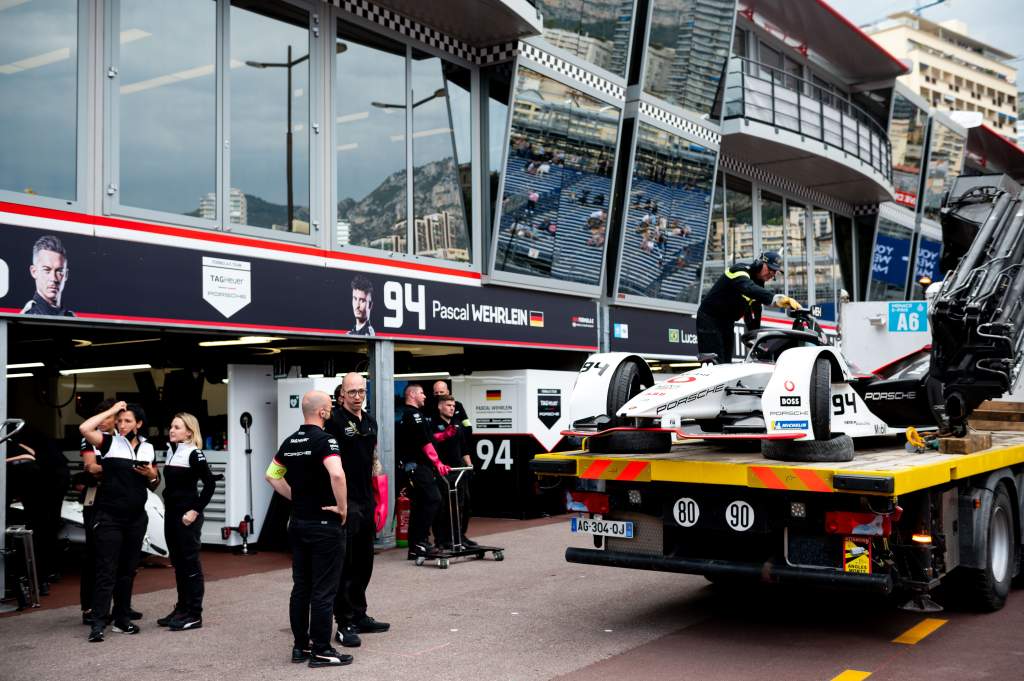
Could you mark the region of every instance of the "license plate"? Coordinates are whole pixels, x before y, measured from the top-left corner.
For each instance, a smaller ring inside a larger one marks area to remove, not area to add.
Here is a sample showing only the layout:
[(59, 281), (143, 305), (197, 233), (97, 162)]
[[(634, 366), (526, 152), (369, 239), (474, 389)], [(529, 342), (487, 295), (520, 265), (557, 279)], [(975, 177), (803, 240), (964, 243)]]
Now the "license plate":
[(576, 533), (604, 536), (627, 539), (631, 539), (634, 537), (633, 530), (633, 522), (629, 521), (618, 521), (599, 519), (571, 518), (571, 532)]

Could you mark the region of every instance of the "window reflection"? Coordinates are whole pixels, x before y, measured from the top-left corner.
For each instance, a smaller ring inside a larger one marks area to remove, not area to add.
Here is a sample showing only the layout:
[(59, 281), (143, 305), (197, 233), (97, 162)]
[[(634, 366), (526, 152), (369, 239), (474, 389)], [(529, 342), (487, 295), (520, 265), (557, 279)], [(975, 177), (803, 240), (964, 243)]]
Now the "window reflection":
[(710, 114), (718, 91), (728, 53), (736, 6), (734, 0), (653, 0), (649, 45), (646, 52), (644, 91), (698, 114)]
[(961, 171), (963, 162), (965, 137), (933, 119), (930, 146), (931, 150), (928, 163), (927, 176), (924, 193), (924, 215), (933, 220), (938, 221), (943, 197)]
[(119, 201), (123, 205), (199, 217), (216, 220), (216, 81), (215, 77), (216, 43), (216, 3), (211, 0), (183, 0), (173, 4), (155, 0), (123, 0), (120, 4), (120, 31), (119, 86), (116, 92), (120, 106), (120, 146)]
[[(790, 226), (789, 221), (784, 219), (784, 205), (781, 197), (761, 189), (760, 194), (761, 226), (761, 251), (775, 251), (785, 256), (788, 251), (786, 244), (787, 232)], [(784, 278), (780, 275), (778, 279), (781, 284)]]
[(711, 218), (708, 233), (703, 273), (703, 290), (707, 291), (724, 271), (727, 248), (724, 210), (725, 206), (725, 195), (724, 178), (720, 172), (716, 178), (713, 196)]
[(788, 295), (795, 298), (805, 306), (808, 302), (808, 279), (807, 250), (805, 244), (806, 222), (806, 206), (786, 200), (785, 226), (786, 236), (784, 253), (785, 275), (785, 289)]
[(879, 217), (867, 296), (867, 300), (905, 300), (912, 230), (883, 217)]
[(752, 201), (751, 195), (752, 189), (749, 182), (736, 177), (720, 175), (715, 190), (715, 204), (708, 236), (708, 256), (704, 272), (704, 290), (708, 291), (727, 266), (742, 261), (749, 263), (753, 258), (754, 235)]
[(413, 173), (414, 231), (414, 253), (464, 262), (470, 260), (468, 223), (464, 206), (463, 184), (459, 177), (465, 177), (465, 188), (470, 186), (469, 140), (470, 122), (469, 71), (422, 52), (414, 51), (412, 65)]
[(641, 122), (630, 196), (621, 251), (620, 293), (684, 302), (698, 303), (710, 206), (715, 152), (647, 124)]
[(889, 135), (892, 151), (893, 186), (895, 191), (896, 201), (911, 208), (916, 208), (919, 188), (921, 167), (924, 149), (925, 131), (927, 119), (925, 112), (899, 93), (895, 93)]
[(336, 55), (335, 105), (336, 109), (335, 139), (337, 166), (337, 241), (339, 247), (351, 245), (401, 252), (407, 252), (407, 201), (405, 87), (406, 48), (401, 44), (339, 22)]
[(509, 106), (509, 102), (512, 92), (512, 70), (509, 63), (482, 69), (481, 79), (486, 89), (487, 115), (487, 161), (488, 167), (489, 211), (484, 224), (489, 229), (493, 227), (497, 211), (500, 174), (504, 158)]
[(15, 3), (3, 10), (0, 20), (0, 131), (0, 189), (27, 194), (36, 194), (66, 200), (76, 200), (77, 63), (77, 2), (73, 0), (54, 0), (45, 3)]
[(814, 272), (815, 304), (821, 307), (823, 320), (835, 321), (838, 319), (838, 294), (842, 282), (838, 263), (835, 253), (835, 240), (832, 214), (826, 210), (816, 208), (811, 212), (812, 226), (813, 250), (812, 254)]
[(921, 281), (924, 277), (930, 282), (942, 281), (943, 275), (939, 266), (942, 250), (942, 242), (919, 234), (916, 253), (914, 276), (910, 286), (910, 299), (915, 300), (924, 299), (924, 294), (927, 284), (922, 285)]
[(233, 0), (230, 12), (230, 44), (231, 60), (230, 93), (231, 187), (244, 197), (245, 218), (239, 221), (252, 226), (303, 234), (310, 233), (309, 154), (309, 61), (310, 45), (307, 12), (284, 4), (252, 0)]
[(581, 284), (598, 285), (601, 275), (619, 110), (566, 85), (525, 68), (518, 71), (509, 151), (504, 176), (504, 190), (497, 238), (498, 244), (494, 270), (547, 277)]
[(543, 37), (547, 42), (588, 62), (620, 76), (625, 75), (634, 0), (591, 0), (584, 2), (577, 0), (537, 0), (536, 6), (544, 18)]

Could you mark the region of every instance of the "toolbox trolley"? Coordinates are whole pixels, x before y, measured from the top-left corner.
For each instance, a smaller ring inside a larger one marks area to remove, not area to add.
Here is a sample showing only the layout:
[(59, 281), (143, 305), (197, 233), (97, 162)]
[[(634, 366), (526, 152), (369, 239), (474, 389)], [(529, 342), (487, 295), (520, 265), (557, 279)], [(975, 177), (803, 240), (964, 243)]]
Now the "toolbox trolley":
[(416, 556), (415, 563), (418, 567), (429, 561), (434, 562), (439, 569), (447, 569), (452, 559), (467, 557), (473, 557), (481, 559), (488, 553), (492, 554), (495, 561), (503, 561), (503, 547), (482, 545), (468, 546), (462, 542), (461, 517), (458, 500), (459, 485), (466, 471), (474, 470), (472, 466), (450, 468), (449, 476), (441, 476), (447, 488), (448, 500), (449, 525), (451, 530), (451, 549), (438, 549), (425, 556)]

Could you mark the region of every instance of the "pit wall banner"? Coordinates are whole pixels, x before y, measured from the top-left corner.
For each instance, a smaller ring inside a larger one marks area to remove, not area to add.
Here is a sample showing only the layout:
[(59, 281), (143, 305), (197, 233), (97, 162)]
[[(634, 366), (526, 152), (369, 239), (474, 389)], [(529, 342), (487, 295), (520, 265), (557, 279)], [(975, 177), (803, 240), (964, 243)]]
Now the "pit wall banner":
[(590, 300), (514, 289), (423, 280), (358, 268), (326, 267), (323, 259), (290, 257), (285, 244), (280, 258), (252, 256), (270, 254), (269, 250), (217, 244), (218, 233), (177, 240), (195, 248), (174, 245), (175, 237), (167, 237), (160, 243), (94, 236), (89, 226), (62, 225), (33, 228), (0, 221), (0, 317), (53, 316), (65, 321), (113, 322), (237, 331), (341, 336), (356, 335), (363, 340), (382, 339), (474, 343), (590, 351), (597, 348), (596, 303)]
[(697, 341), (695, 316), (688, 314), (663, 312), (645, 309), (622, 307), (612, 307), (609, 311), (609, 349), (613, 352), (633, 352), (642, 354), (675, 356), (696, 358), (697, 353)]

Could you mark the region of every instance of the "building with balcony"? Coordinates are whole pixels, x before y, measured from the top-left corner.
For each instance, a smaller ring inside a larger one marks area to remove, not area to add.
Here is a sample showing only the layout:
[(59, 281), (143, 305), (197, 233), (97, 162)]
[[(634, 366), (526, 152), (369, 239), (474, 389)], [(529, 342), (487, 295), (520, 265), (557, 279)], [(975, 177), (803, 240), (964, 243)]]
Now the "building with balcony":
[(1018, 107), (1017, 69), (1009, 64), (1015, 55), (971, 37), (966, 22), (951, 20), (937, 23), (909, 12), (900, 12), (868, 28), (868, 33), (881, 45), (898, 58), (907, 61), (912, 70), (899, 79), (936, 110), (978, 112), (988, 126), (1004, 136), (1015, 138)]

